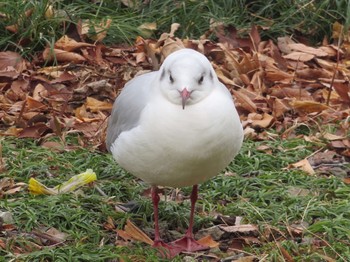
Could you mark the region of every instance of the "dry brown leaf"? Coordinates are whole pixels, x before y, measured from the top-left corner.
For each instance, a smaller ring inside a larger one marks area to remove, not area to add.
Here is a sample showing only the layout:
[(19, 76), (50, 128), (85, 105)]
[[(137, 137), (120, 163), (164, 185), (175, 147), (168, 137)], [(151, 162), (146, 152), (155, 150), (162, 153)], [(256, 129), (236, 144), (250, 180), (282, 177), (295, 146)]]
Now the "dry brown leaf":
[(309, 92), (304, 89), (299, 88), (283, 87), (277, 86), (275, 86), (270, 89), (270, 95), (281, 99), (288, 98), (295, 98), (299, 100), (310, 100), (311, 98), (311, 96)]
[(322, 136), (324, 138), (331, 141), (336, 140), (341, 140), (346, 138), (346, 137), (333, 134), (326, 132), (327, 133), (323, 133)]
[(131, 235), (129, 235), (126, 231), (117, 229), (116, 231), (119, 237), (120, 237), (125, 241), (131, 241), (133, 239)]
[(290, 104), (293, 108), (294, 109), (301, 112), (307, 113), (320, 112), (324, 110), (329, 109), (329, 106), (326, 105), (318, 102), (312, 101), (301, 101), (295, 100), (291, 102), (290, 103)]
[(42, 123), (38, 123), (34, 125), (29, 127), (24, 128), (19, 134), (18, 137), (21, 138), (41, 138), (42, 135), (50, 129), (44, 124)]
[(269, 69), (265, 71), (265, 79), (272, 82), (276, 82), (289, 83), (293, 80), (294, 76), (286, 72), (279, 70), (275, 70)]
[(291, 37), (287, 36), (283, 37), (278, 37), (277, 42), (278, 47), (281, 51), (283, 53), (288, 54), (292, 52), (292, 50), (289, 46), (289, 44), (295, 43), (292, 39)]
[(315, 58), (315, 60), (319, 66), (320, 66), (325, 69), (332, 71), (335, 69), (336, 65), (336, 63), (331, 61), (325, 60), (326, 59)]
[(292, 43), (288, 45), (292, 50), (299, 51), (305, 53), (311, 54), (316, 56), (319, 57), (323, 57), (328, 55), (328, 53), (327, 53), (321, 49), (315, 48), (308, 46), (305, 45), (300, 43)]
[[(26, 183), (22, 183), (22, 182), (15, 183), (14, 179), (6, 177), (0, 179), (0, 199), (2, 195), (11, 195), (21, 191), (25, 186), (26, 188)], [(5, 163), (1, 161), (0, 161), (0, 167)], [(0, 156), (2, 159), (1, 155)]]
[(1, 134), (7, 136), (12, 136), (17, 137), (19, 134), (23, 129), (21, 128), (16, 128), (16, 126), (13, 126), (9, 127), (6, 131)]
[(257, 107), (253, 101), (245, 94), (240, 90), (236, 91), (237, 90), (233, 90), (234, 97), (236, 98), (235, 102), (240, 106), (249, 112), (255, 112), (257, 111)]
[(219, 242), (217, 242), (209, 235), (207, 236), (206, 236), (196, 241), (198, 242), (198, 243), (211, 248), (215, 248), (219, 246)]
[(47, 97), (48, 93), (48, 92), (45, 87), (41, 84), (39, 82), (39, 85), (38, 83), (34, 89), (33, 94), (33, 99), (37, 101), (41, 102), (43, 101), (43, 97)]
[(105, 110), (109, 111), (112, 109), (113, 105), (112, 103), (103, 101), (100, 101), (96, 99), (91, 97), (87, 97), (85, 105), (87, 106), (85, 107), (91, 110), (91, 112), (96, 112)]
[(0, 241), (0, 249), (1, 247), (4, 251), (6, 248), (6, 244), (1, 238)]
[(334, 140), (333, 142), (332, 140), (330, 144), (333, 148), (338, 149), (345, 149), (347, 148), (343, 141), (338, 140)]
[(285, 248), (281, 246), (279, 242), (275, 243), (277, 244), (278, 248), (281, 252), (285, 260), (285, 261), (290, 262), (294, 262), (294, 259), (293, 258)]
[(41, 243), (42, 242), (47, 243), (45, 244), (49, 246), (51, 245), (55, 245), (61, 243), (65, 241), (68, 235), (65, 233), (61, 232), (54, 228), (51, 228), (46, 231), (37, 230), (37, 229), (32, 231), (33, 234), (42, 239)]
[(283, 58), (292, 60), (297, 61), (306, 62), (312, 60), (315, 56), (316, 55), (300, 52), (293, 52), (287, 55), (284, 55)]
[(43, 53), (43, 56), (44, 60), (49, 61), (67, 62), (70, 63), (80, 63), (85, 61), (86, 59), (82, 56), (76, 53), (66, 51), (58, 49), (46, 48)]
[(179, 29), (180, 25), (179, 23), (172, 23), (171, 25), (171, 29), (169, 33), (169, 37), (173, 37), (175, 36), (175, 32)]
[(50, 236), (55, 238), (56, 240), (61, 242), (66, 240), (68, 236), (66, 233), (62, 232), (57, 229), (53, 227), (49, 228), (46, 232), (46, 234), (50, 235)]
[(273, 123), (274, 119), (274, 117), (266, 113), (264, 113), (261, 119), (253, 119), (252, 122), (252, 126), (255, 127), (267, 128), (268, 127)]
[(45, 148), (48, 148), (54, 151), (61, 151), (64, 147), (61, 143), (53, 141), (46, 141), (42, 143), (41, 146)]
[(240, 257), (237, 259), (231, 262), (252, 262), (256, 261), (257, 257), (255, 256), (246, 256), (244, 257)]
[(142, 231), (135, 225), (129, 220), (127, 220), (127, 224), (125, 226), (125, 232), (129, 235), (134, 239), (145, 243), (149, 245), (153, 245), (153, 240), (152, 240)]
[(146, 38), (150, 38), (152, 36), (153, 32), (153, 31), (157, 30), (157, 24), (156, 22), (152, 22), (150, 23), (145, 23), (141, 24), (138, 28), (142, 36)]
[(173, 40), (172, 38), (169, 38), (164, 41), (163, 49), (162, 47), (161, 51), (162, 57), (162, 61), (169, 55), (174, 52), (181, 49), (185, 48), (181, 40), (177, 39)]
[(343, 100), (345, 102), (350, 103), (350, 87), (348, 82), (341, 83), (337, 82), (333, 82), (333, 87), (335, 91), (336, 91), (342, 101)]
[(256, 225), (250, 224), (242, 224), (244, 225), (226, 226), (219, 226), (221, 230), (222, 230), (229, 233), (239, 233), (254, 232), (258, 232), (258, 227)]
[(319, 69), (305, 68), (307, 69), (296, 70), (296, 75), (298, 78), (307, 79), (313, 80), (321, 78), (327, 78), (331, 79), (333, 74), (333, 73), (328, 71), (324, 69)]
[(104, 21), (102, 21), (98, 24), (95, 23), (88, 19), (84, 20), (81, 25), (81, 30), (80, 34), (83, 36), (87, 36), (89, 38), (97, 42), (101, 42), (106, 36), (108, 30), (111, 25), (112, 21), (109, 17)]
[(27, 96), (26, 102), (28, 109), (33, 110), (39, 111), (43, 110), (47, 108), (47, 106), (39, 101), (38, 101), (33, 98), (29, 96)]
[(6, 26), (5, 29), (12, 33), (18, 33), (18, 27), (19, 29), (18, 25), (14, 24), (12, 25)]
[(291, 109), (286, 101), (275, 97), (271, 97), (269, 100), (269, 104), (270, 103), (272, 108), (273, 116), (277, 119), (281, 117)]
[(67, 35), (63, 35), (55, 44), (55, 48), (70, 52), (71, 51), (73, 51), (83, 47), (87, 47), (94, 46), (94, 45), (87, 43), (82, 42), (78, 42), (71, 38), (70, 39)]
[(21, 57), (21, 55), (15, 52), (9, 51), (5, 51), (7, 52), (0, 52), (0, 71), (12, 71), (7, 69), (12, 68), (14, 68), (17, 72), (21, 72), (26, 69), (26, 64), (25, 60)]
[(61, 74), (63, 74), (67, 68), (68, 65), (63, 65), (65, 66), (50, 66), (41, 68), (36, 71), (39, 73), (41, 73), (46, 75), (50, 77), (55, 79), (61, 76)]
[(308, 160), (309, 159), (304, 159), (302, 160), (301, 160), (295, 163), (289, 165), (288, 168), (299, 168), (307, 173), (311, 175), (315, 174), (315, 172), (310, 163)]
[(221, 82), (227, 85), (235, 85), (235, 82), (231, 79), (224, 75), (223, 71), (219, 68), (215, 68), (215, 71), (218, 77)]

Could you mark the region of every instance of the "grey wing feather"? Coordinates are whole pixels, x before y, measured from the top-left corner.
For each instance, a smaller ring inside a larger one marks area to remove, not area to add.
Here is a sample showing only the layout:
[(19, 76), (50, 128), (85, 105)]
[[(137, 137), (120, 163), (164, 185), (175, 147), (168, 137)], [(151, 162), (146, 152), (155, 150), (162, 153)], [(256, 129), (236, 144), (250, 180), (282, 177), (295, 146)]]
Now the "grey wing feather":
[(127, 131), (137, 126), (139, 122), (142, 111), (148, 102), (151, 85), (157, 73), (158, 72), (150, 72), (136, 77), (127, 83), (118, 97), (114, 103), (111, 115), (109, 119), (108, 124), (106, 142), (107, 149), (110, 151), (111, 146), (117, 138), (122, 132)]

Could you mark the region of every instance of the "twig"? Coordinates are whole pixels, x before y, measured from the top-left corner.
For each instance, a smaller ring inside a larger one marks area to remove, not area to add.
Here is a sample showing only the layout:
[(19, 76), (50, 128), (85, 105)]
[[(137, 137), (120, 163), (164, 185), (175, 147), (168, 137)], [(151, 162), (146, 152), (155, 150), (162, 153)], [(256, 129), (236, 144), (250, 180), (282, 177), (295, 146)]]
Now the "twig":
[(95, 184), (94, 187), (102, 196), (107, 197), (109, 196), (100, 188), (100, 187)]
[(337, 73), (339, 64), (340, 56), (339, 48), (340, 48), (341, 39), (343, 32), (343, 25), (341, 31), (341, 32), (338, 39), (337, 54), (337, 60), (336, 65), (334, 69), (334, 71), (330, 85), (328, 90), (328, 94), (326, 102), (326, 105), (329, 106), (329, 105), (331, 94), (333, 87), (335, 79), (335, 77)]

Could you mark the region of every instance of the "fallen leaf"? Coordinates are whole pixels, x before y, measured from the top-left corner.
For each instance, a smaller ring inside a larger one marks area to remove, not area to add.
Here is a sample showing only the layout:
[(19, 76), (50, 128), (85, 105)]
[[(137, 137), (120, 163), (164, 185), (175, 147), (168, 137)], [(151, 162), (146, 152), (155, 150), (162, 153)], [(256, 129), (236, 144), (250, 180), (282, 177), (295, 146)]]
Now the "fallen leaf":
[(323, 57), (328, 55), (328, 53), (327, 53), (321, 49), (315, 48), (308, 46), (305, 45), (300, 43), (291, 43), (287, 46), (293, 50), (299, 51), (305, 53), (311, 54), (316, 56), (319, 57)]
[(221, 82), (222, 82), (227, 85), (235, 85), (235, 82), (231, 79), (229, 77), (225, 76), (223, 72), (220, 68), (216, 68), (215, 71), (217, 75)]
[(32, 97), (28, 96), (27, 97), (26, 102), (28, 109), (32, 110), (39, 111), (47, 109), (47, 106), (39, 101), (38, 101)]
[(79, 54), (58, 49), (46, 48), (43, 53), (43, 56), (44, 60), (49, 61), (65, 62), (72, 63), (80, 63), (86, 61), (86, 59), (82, 56)]
[(63, 35), (55, 44), (55, 48), (70, 52), (81, 48), (84, 47), (90, 47), (94, 46), (94, 45), (87, 43), (82, 42), (78, 42), (71, 38), (70, 39), (67, 35)]
[(198, 243), (211, 248), (215, 248), (219, 246), (219, 242), (217, 242), (209, 235), (206, 236), (196, 241), (198, 242)]
[(299, 168), (307, 173), (311, 175), (315, 174), (315, 172), (310, 163), (308, 160), (309, 159), (304, 159), (302, 160), (301, 160), (295, 163), (289, 165), (287, 168)]
[(311, 60), (316, 56), (312, 54), (309, 54), (301, 52), (293, 52), (287, 55), (284, 55), (283, 58), (292, 60), (297, 61), (306, 62)]
[(285, 260), (285, 261), (289, 262), (293, 262), (295, 261), (289, 253), (285, 248), (281, 246), (279, 242), (276, 243), (278, 248), (281, 252)]
[(153, 22), (149, 23), (145, 23), (141, 24), (138, 28), (142, 36), (146, 38), (150, 38), (152, 36), (153, 32), (153, 31), (157, 30), (157, 23)]
[(256, 225), (248, 224), (242, 224), (244, 225), (227, 226), (218, 226), (224, 231), (230, 233), (239, 233), (254, 232), (258, 232), (258, 227)]
[(96, 23), (93, 21), (88, 19), (84, 20), (81, 24), (81, 30), (80, 34), (83, 36), (86, 36), (91, 39), (97, 42), (101, 42), (106, 36), (108, 30), (111, 25), (112, 21), (109, 17), (104, 21), (99, 22), (101, 23)]
[(273, 122), (274, 121), (274, 117), (266, 113), (264, 113), (261, 119), (256, 119), (252, 120), (252, 126), (255, 127), (266, 128), (270, 126)]
[(333, 134), (326, 132), (327, 133), (323, 133), (322, 136), (324, 138), (331, 141), (336, 140), (341, 140), (346, 138), (346, 136), (341, 136)]
[(125, 232), (129, 235), (134, 239), (145, 243), (149, 245), (153, 245), (153, 240), (152, 240), (143, 232), (135, 225), (129, 220), (127, 220), (127, 224), (125, 226)]
[[(48, 93), (48, 92), (45, 87), (41, 84), (39, 82), (39, 85), (38, 83), (34, 89), (33, 94), (33, 99), (37, 101), (41, 102), (43, 101), (43, 97), (47, 97)], [(28, 101), (27, 102), (28, 104)]]
[(324, 110), (329, 109), (329, 106), (326, 106), (328, 105), (313, 101), (301, 101), (295, 100), (291, 102), (290, 103), (291, 107), (300, 112), (308, 113), (319, 112), (320, 112)]
[(21, 55), (15, 52), (9, 51), (5, 51), (7, 52), (0, 52), (0, 71), (11, 71), (7, 69), (10, 68), (14, 68), (17, 72), (21, 72), (25, 70), (26, 68), (26, 64), (25, 60), (21, 57)]
[(131, 241), (133, 239), (131, 235), (125, 231), (123, 230), (117, 229), (116, 231), (118, 236), (120, 237), (125, 241)]
[(49, 127), (47, 126), (43, 123), (37, 123), (33, 125), (28, 127), (23, 128), (20, 132), (18, 136), (20, 138), (41, 138), (42, 135), (49, 130)]
[(113, 105), (112, 103), (103, 101), (100, 101), (96, 99), (91, 97), (87, 97), (85, 105), (87, 106), (85, 107), (91, 110), (91, 112), (103, 111), (104, 110), (110, 111), (112, 109)]
[(50, 228), (46, 232), (37, 229), (32, 231), (33, 234), (41, 239), (41, 243), (42, 241), (46, 246), (55, 245), (61, 243), (65, 241), (68, 235), (65, 233), (61, 232), (54, 228)]
[(238, 90), (239, 91), (233, 90), (234, 98), (235, 96), (236, 100), (237, 106), (241, 106), (241, 107), (249, 112), (255, 112), (257, 111), (257, 107), (253, 101), (245, 94), (242, 91)]

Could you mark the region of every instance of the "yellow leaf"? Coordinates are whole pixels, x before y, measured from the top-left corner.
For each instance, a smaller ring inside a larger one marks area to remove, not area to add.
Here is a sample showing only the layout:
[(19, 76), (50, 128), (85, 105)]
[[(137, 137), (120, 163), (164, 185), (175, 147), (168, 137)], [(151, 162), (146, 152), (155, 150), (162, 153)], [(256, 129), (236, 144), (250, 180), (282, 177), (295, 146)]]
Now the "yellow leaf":
[(97, 179), (95, 172), (94, 173), (92, 169), (87, 169), (86, 171), (78, 175), (74, 176), (67, 181), (53, 188), (49, 188), (44, 185), (35, 179), (34, 178), (30, 178), (29, 183), (29, 187), (28, 187), (31, 194), (37, 195), (42, 194), (51, 195), (55, 195), (63, 193), (71, 192), (84, 185), (94, 181)]

